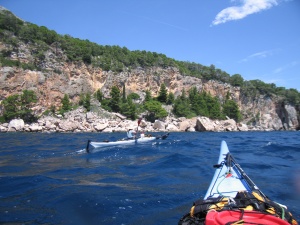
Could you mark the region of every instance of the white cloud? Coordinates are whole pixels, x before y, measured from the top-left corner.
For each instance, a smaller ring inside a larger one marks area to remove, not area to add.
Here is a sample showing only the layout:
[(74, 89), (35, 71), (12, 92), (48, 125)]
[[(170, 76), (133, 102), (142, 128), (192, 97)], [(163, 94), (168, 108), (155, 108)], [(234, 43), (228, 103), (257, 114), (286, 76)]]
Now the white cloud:
[[(232, 20), (237, 20), (242, 19), (249, 15), (260, 12), (260, 11), (269, 9), (274, 6), (278, 5), (278, 0), (240, 0), (241, 4), (240, 6), (234, 6), (226, 8), (219, 12), (212, 23), (212, 25), (216, 25), (220, 24), (225, 23)], [(233, 2), (237, 2), (235, 1), (230, 1)]]
[(272, 72), (276, 74), (278, 73), (281, 73), (282, 71), (293, 67), (299, 65), (300, 62), (298, 61), (293, 61), (283, 66), (277, 68)]
[(276, 69), (272, 72), (275, 73), (279, 73), (285, 68), (282, 67), (280, 67)]
[(281, 85), (285, 83), (285, 80), (283, 79), (268, 79), (270, 80), (266, 80), (263, 82), (271, 84), (272, 83), (276, 84)]
[(240, 63), (243, 62), (247, 62), (251, 59), (255, 58), (259, 58), (260, 59), (265, 58), (269, 56), (271, 56), (275, 53), (274, 52), (278, 51), (278, 49), (271, 49), (273, 50), (268, 50), (255, 53), (250, 55), (243, 59), (239, 61)]

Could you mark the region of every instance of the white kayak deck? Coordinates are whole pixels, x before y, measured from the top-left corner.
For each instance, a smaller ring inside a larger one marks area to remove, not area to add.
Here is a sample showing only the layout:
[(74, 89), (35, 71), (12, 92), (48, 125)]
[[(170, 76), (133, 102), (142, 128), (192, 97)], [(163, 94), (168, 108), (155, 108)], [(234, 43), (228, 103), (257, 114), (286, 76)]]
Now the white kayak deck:
[[(213, 178), (208, 189), (204, 199), (211, 197), (217, 197), (221, 196), (228, 197), (235, 197), (238, 191), (247, 191), (251, 192), (253, 188), (254, 189), (259, 189), (254, 185), (248, 183), (244, 176), (245, 175), (238, 164), (231, 160), (231, 156), (227, 157), (230, 153), (225, 141), (222, 141), (221, 145), (219, 158), (218, 165)], [(251, 179), (247, 177), (249, 180)]]
[(158, 139), (155, 137), (143, 137), (141, 138), (134, 139), (122, 140), (117, 141), (99, 142), (90, 142), (90, 146), (91, 145), (95, 148), (103, 147), (108, 146), (124, 145), (131, 144), (147, 142), (152, 141)]

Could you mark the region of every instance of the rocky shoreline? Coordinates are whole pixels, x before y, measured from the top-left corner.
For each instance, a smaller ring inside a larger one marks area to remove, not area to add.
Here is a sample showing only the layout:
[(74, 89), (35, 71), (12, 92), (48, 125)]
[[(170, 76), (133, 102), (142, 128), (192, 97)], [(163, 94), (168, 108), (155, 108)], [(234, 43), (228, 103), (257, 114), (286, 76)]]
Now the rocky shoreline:
[[(137, 121), (128, 120), (120, 114), (103, 111), (97, 113), (93, 112), (86, 112), (82, 107), (67, 113), (65, 115), (43, 116), (35, 123), (27, 124), (26, 125), (22, 119), (13, 119), (8, 123), (0, 124), (0, 132), (78, 132), (76, 133), (85, 132), (126, 132), (129, 128), (136, 129), (137, 127)], [(225, 120), (212, 120), (206, 117), (195, 117), (191, 119), (187, 119), (183, 117), (178, 118), (168, 117), (164, 121), (157, 120), (153, 123), (142, 120), (139, 126), (140, 131), (151, 132), (191, 132), (200, 131), (198, 132), (207, 131), (219, 132), (228, 131), (264, 131), (285, 130), (283, 129), (274, 129), (258, 126), (251, 126), (241, 123), (237, 123), (232, 119), (228, 118)]]

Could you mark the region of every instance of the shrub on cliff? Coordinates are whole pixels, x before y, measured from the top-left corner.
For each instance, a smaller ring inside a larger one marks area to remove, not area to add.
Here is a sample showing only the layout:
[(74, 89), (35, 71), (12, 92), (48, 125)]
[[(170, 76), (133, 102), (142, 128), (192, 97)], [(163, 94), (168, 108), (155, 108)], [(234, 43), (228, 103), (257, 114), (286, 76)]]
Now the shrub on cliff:
[(167, 91), (166, 87), (164, 83), (162, 83), (160, 87), (159, 95), (158, 95), (157, 99), (159, 102), (166, 103), (167, 101), (168, 94)]
[(137, 117), (136, 109), (136, 105), (133, 102), (131, 98), (127, 98), (126, 102), (122, 102), (120, 106), (121, 113), (132, 120), (135, 120)]
[(101, 89), (97, 91), (94, 96), (101, 102), (101, 107), (107, 111), (120, 113), (133, 120), (137, 119), (137, 105), (131, 100), (139, 98), (139, 95), (132, 93), (126, 97), (125, 92), (125, 86), (123, 86), (123, 88), (122, 97), (119, 89), (116, 85), (111, 88), (110, 94), (110, 98), (108, 99), (104, 98), (103, 93), (102, 95)]
[(174, 100), (173, 111), (174, 115), (178, 117), (183, 117), (190, 118), (197, 115), (191, 110), (191, 105), (189, 100), (186, 96), (185, 90), (183, 88), (182, 93), (182, 94), (176, 98), (175, 102)]
[(169, 105), (170, 105), (174, 104), (175, 98), (175, 96), (174, 95), (171, 91), (168, 95), (166, 104)]
[(31, 109), (32, 105), (37, 102), (37, 97), (34, 91), (28, 90), (24, 90), (22, 94), (20, 95), (18, 94), (12, 95), (3, 100), (1, 104), (3, 105), (4, 112), (3, 115), (4, 120), (7, 122), (15, 118), (20, 118), (24, 120), (26, 122), (32, 122), (36, 121), (36, 117)]
[(300, 105), (300, 94), (296, 89), (290, 88), (292, 89), (285, 90), (284, 93), (285, 98), (284, 99), (285, 102), (289, 102), (289, 103), (299, 107)]
[(132, 92), (134, 93), (131, 93), (126, 97), (131, 99), (133, 100), (137, 100), (140, 99), (140, 96), (136, 93)]
[(95, 98), (101, 103), (104, 97), (103, 94), (99, 88), (94, 95)]
[(110, 92), (111, 100), (110, 98), (109, 106), (112, 110), (114, 112), (120, 112), (120, 103), (121, 99), (120, 96), (120, 91), (118, 87), (117, 86), (113, 86)]
[(216, 119), (222, 119), (221, 108), (220, 102), (216, 96), (214, 97), (212, 97), (210, 93), (206, 94), (204, 91), (204, 100), (205, 100), (208, 112), (209, 118)]
[(203, 91), (201, 93), (197, 91), (196, 87), (192, 87), (189, 91), (189, 95), (187, 98), (184, 89), (182, 93), (177, 99), (176, 99), (174, 104), (173, 111), (174, 114), (179, 117), (185, 117), (190, 118), (196, 116), (205, 116), (214, 119), (221, 119), (223, 118), (221, 112), (221, 106), (219, 101), (216, 97), (212, 97), (210, 94)]
[(209, 115), (208, 108), (207, 110), (206, 98), (205, 100), (206, 93), (204, 92), (200, 93), (198, 92), (196, 87), (192, 87), (189, 91), (189, 101), (191, 105), (191, 110), (197, 115), (205, 116), (208, 117)]
[(190, 118), (196, 116), (196, 115), (190, 108), (190, 103), (187, 101), (182, 100), (181, 98), (177, 98), (174, 103), (173, 110), (174, 115), (178, 117), (183, 117)]
[(70, 101), (69, 96), (66, 94), (65, 94), (63, 99), (62, 100), (62, 105), (59, 111), (62, 115), (66, 112), (71, 110), (72, 109), (72, 105)]
[(244, 81), (244, 80), (240, 74), (235, 74), (231, 76), (229, 80), (229, 83), (233, 86), (242, 86)]
[(83, 94), (83, 93), (80, 95), (80, 99), (78, 104), (83, 106), (87, 111), (90, 111), (91, 107), (91, 94), (87, 93), (88, 94)]
[(151, 101), (152, 99), (151, 92), (148, 90), (146, 90), (145, 93), (145, 97), (144, 102)]
[(157, 119), (166, 117), (168, 115), (167, 111), (163, 108), (160, 102), (155, 100), (153, 100), (145, 102), (145, 108), (148, 112), (146, 119), (152, 122), (153, 122)]
[(238, 106), (237, 103), (232, 100), (228, 99), (229, 100), (226, 100), (223, 106), (223, 112), (222, 110), (223, 115), (227, 116), (232, 119), (233, 119), (237, 122), (240, 122), (242, 118), (242, 116), (241, 114)]
[(24, 23), (23, 21), (13, 15), (10, 11), (6, 10), (2, 10), (2, 12), (0, 14), (0, 29), (7, 30), (17, 33), (20, 29)]

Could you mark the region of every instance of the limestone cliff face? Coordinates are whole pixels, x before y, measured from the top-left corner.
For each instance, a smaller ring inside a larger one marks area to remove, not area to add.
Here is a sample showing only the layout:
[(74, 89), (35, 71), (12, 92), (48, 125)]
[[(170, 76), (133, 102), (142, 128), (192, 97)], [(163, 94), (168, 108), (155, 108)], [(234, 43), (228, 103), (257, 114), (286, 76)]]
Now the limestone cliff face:
[(39, 104), (43, 110), (53, 105), (59, 106), (64, 94), (68, 94), (73, 101), (78, 101), (80, 93), (93, 93), (99, 89), (104, 93), (106, 97), (109, 97), (109, 93), (112, 86), (116, 85), (121, 88), (125, 83), (127, 94), (133, 92), (137, 93), (143, 98), (145, 95), (145, 90), (150, 90), (152, 96), (157, 96), (161, 85), (163, 82), (169, 91), (173, 93), (177, 96), (181, 94), (183, 89), (187, 91), (194, 86), (200, 91), (204, 90), (211, 93), (214, 96), (218, 96), (221, 101), (229, 90), (234, 100), (239, 101), (240, 93), (238, 88), (215, 81), (210, 81), (203, 83), (201, 79), (181, 75), (177, 68), (167, 68), (165, 69), (156, 67), (145, 69), (136, 69), (129, 72), (123, 72), (116, 74), (110, 71), (103, 71), (99, 68), (94, 68), (81, 63), (76, 65), (75, 64), (65, 63), (60, 69), (60, 73), (52, 71), (47, 72), (33, 71), (10, 67), (0, 67), (0, 95), (2, 99), (12, 94), (18, 93), (26, 89), (35, 91), (39, 99)]
[[(264, 129), (280, 130), (283, 129), (298, 129), (299, 125), (298, 111), (292, 105), (282, 105), (276, 97), (257, 96), (256, 98), (248, 98), (241, 95), (240, 88), (236, 87), (217, 81), (212, 80), (205, 82), (198, 78), (181, 75), (177, 68), (170, 67), (166, 68), (155, 67), (147, 68), (139, 68), (119, 73), (108, 71), (104, 71), (91, 65), (88, 66), (81, 62), (73, 63), (68, 62), (66, 57), (61, 49), (56, 46), (50, 46), (43, 59), (37, 62), (33, 54), (40, 46), (28, 45), (20, 42), (18, 47), (11, 51), (10, 58), (25, 63), (36, 63), (42, 70), (42, 72), (38, 71), (25, 70), (15, 67), (4, 67), (0, 66), (0, 99), (2, 100), (13, 94), (20, 93), (25, 89), (35, 91), (39, 99), (38, 106), (34, 108), (39, 114), (51, 106), (51, 105), (60, 106), (64, 94), (68, 94), (70, 98), (73, 102), (78, 102), (80, 93), (93, 93), (100, 88), (107, 98), (111, 88), (114, 84), (121, 88), (125, 83), (127, 94), (133, 92), (137, 93), (143, 98), (145, 95), (145, 90), (150, 90), (152, 96), (156, 96), (162, 83), (166, 84), (167, 89), (176, 96), (180, 95), (183, 89), (187, 91), (194, 86), (200, 91), (204, 90), (219, 98), (222, 103), (228, 91), (233, 99), (238, 103), (243, 114), (244, 122), (254, 126), (260, 126)], [(4, 50), (11, 49), (11, 47), (0, 43), (0, 50)]]

